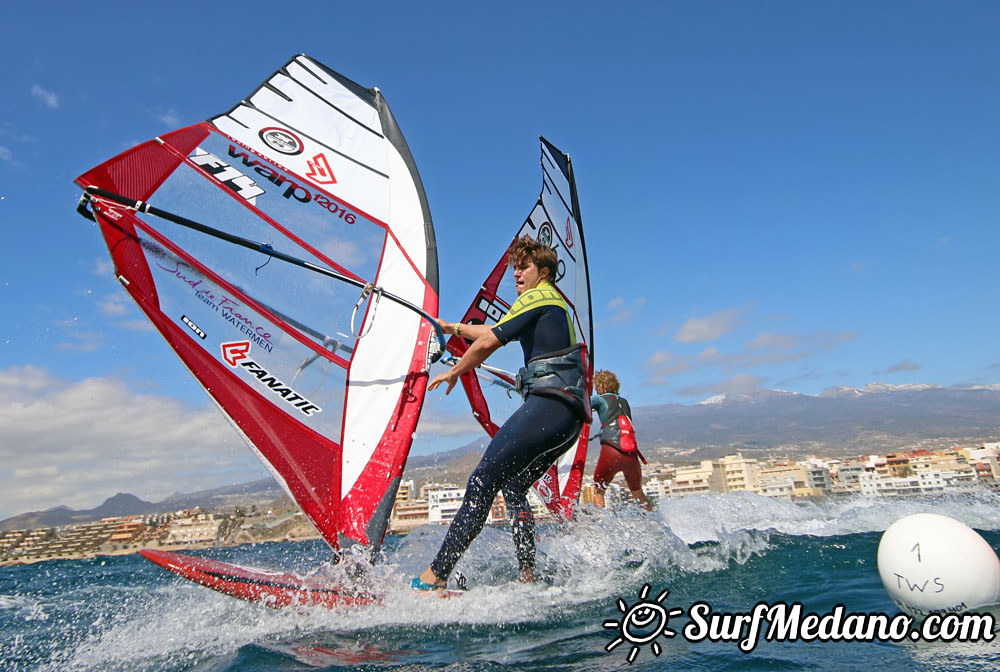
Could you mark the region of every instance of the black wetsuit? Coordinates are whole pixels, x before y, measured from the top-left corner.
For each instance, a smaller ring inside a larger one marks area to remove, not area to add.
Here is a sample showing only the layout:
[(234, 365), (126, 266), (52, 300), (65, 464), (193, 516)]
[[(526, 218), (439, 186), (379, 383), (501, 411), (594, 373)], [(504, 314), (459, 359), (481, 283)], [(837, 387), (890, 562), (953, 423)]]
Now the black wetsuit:
[[(502, 491), (510, 517), (518, 565), (521, 570), (533, 570), (535, 565), (534, 520), (527, 498), (528, 490), (564, 452), (577, 441), (583, 424), (571, 403), (557, 397), (529, 393), (524, 402), (503, 425), (488, 446), (479, 464), (469, 478), (464, 499), (431, 566), (433, 572), (439, 579), (447, 579), (461, 556), (485, 524), (497, 492)], [(494, 334), (505, 344), (517, 338), (523, 348), (525, 363), (535, 357), (564, 349), (576, 342), (566, 305), (548, 283), (541, 283), (537, 288), (524, 292), (504, 319), (493, 328)]]

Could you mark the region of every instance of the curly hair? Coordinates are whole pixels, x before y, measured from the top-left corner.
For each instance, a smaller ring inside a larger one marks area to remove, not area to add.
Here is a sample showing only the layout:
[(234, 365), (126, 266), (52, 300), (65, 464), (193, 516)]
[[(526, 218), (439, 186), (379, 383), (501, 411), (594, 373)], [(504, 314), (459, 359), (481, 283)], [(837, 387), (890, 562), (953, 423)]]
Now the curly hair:
[(618, 378), (613, 372), (606, 370), (599, 370), (594, 375), (593, 381), (595, 389), (599, 386), (607, 392), (618, 394), (620, 389), (620, 384)]
[(553, 283), (557, 280), (558, 262), (558, 256), (554, 249), (533, 239), (527, 235), (514, 239), (508, 252), (510, 265), (515, 268), (521, 268), (532, 262), (538, 268), (539, 272), (547, 268), (549, 272), (547, 280)]

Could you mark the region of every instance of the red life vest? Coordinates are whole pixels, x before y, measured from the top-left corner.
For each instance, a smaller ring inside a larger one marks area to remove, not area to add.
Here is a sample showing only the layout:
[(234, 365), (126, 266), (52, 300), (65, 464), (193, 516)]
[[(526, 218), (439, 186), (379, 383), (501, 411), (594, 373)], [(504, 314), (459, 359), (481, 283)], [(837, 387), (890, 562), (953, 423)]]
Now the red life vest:
[(601, 427), (600, 443), (610, 445), (626, 455), (633, 456), (638, 454), (637, 443), (633, 426), (630, 417), (630, 408), (627, 400), (612, 393), (602, 395), (608, 406), (608, 422)]
[(625, 414), (618, 416), (617, 421), (620, 434), (620, 441), (619, 450), (626, 455), (634, 455), (638, 453), (638, 449), (633, 426), (629, 417)]

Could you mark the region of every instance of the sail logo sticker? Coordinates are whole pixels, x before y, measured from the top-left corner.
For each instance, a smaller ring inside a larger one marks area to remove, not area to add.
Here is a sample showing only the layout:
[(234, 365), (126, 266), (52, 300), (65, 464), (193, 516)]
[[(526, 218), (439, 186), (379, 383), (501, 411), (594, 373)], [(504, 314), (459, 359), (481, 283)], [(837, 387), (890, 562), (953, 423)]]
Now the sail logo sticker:
[(537, 242), (548, 247), (552, 247), (553, 237), (550, 223), (547, 221), (540, 226), (537, 238)]
[(239, 361), (247, 358), (252, 344), (248, 341), (241, 341), (239, 342), (229, 342), (221, 344), (222, 356), (224, 360), (232, 367), (236, 367)]
[(214, 155), (205, 151), (199, 147), (188, 157), (191, 162), (199, 166), (207, 173), (212, 176), (225, 186), (233, 191), (252, 205), (256, 205), (256, 197), (266, 193), (264, 189), (257, 185), (251, 178)]
[(336, 184), (337, 182), (325, 154), (319, 153), (307, 162), (310, 170), (305, 176), (318, 184)]
[[(533, 486), (537, 495), (541, 498), (543, 502), (547, 505), (555, 501), (557, 490), (553, 492), (553, 486), (558, 487), (553, 478), (551, 472), (546, 472)], [(520, 374), (517, 378), (520, 379)]]
[(247, 340), (237, 342), (229, 342), (221, 344), (223, 358), (232, 368), (241, 368), (257, 379), (258, 383), (306, 416), (311, 416), (322, 411), (322, 408), (306, 398), (300, 395), (258, 363), (248, 357), (252, 344)]
[(100, 211), (105, 217), (112, 221), (118, 222), (123, 216), (123, 213), (108, 204), (104, 204), (104, 207)]
[[(230, 144), (228, 152), (231, 158), (238, 159), (245, 168), (252, 169), (265, 180), (284, 190), (279, 194), (287, 200), (292, 199), (300, 203), (314, 202), (318, 205), (347, 223), (354, 225), (362, 216), (352, 211), (344, 202), (338, 202), (323, 193), (314, 194), (308, 187), (293, 180), (265, 162), (251, 157)], [(320, 154), (308, 163), (314, 172), (306, 176), (319, 182), (321, 178), (330, 180), (324, 183), (333, 184), (337, 182), (324, 155)], [(319, 171), (330, 177), (323, 178)]]
[(203, 340), (207, 337), (207, 334), (202, 330), (186, 315), (182, 315), (181, 321), (198, 336)]
[[(540, 244), (550, 247), (557, 252), (558, 264), (555, 280), (557, 284), (566, 276), (566, 265), (559, 253), (560, 247), (560, 241), (554, 225), (547, 220), (536, 226), (530, 216), (526, 223), (538, 231), (535, 240)], [(572, 233), (571, 218), (568, 217), (566, 224), (566, 251), (570, 250), (574, 247), (574, 242)], [(532, 216), (536, 213), (533, 211)]]
[(484, 294), (480, 294), (476, 303), (476, 307), (483, 312), (486, 317), (496, 323), (503, 318), (507, 311), (499, 303), (492, 301)]
[(262, 141), (277, 152), (288, 155), (298, 155), (303, 151), (304, 143), (293, 133), (286, 129), (275, 127), (267, 127), (260, 130), (258, 134)]

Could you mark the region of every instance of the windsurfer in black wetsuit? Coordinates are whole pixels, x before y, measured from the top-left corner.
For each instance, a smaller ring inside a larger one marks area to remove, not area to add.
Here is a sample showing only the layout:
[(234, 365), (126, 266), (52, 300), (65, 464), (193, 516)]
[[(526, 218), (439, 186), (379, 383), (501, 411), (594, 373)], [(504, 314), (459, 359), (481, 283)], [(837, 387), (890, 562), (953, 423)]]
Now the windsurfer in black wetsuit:
[(445, 383), (449, 394), (462, 374), (471, 371), (501, 346), (517, 338), (524, 352), (525, 367), (517, 374), (524, 402), (499, 430), (468, 480), (464, 501), (449, 528), (438, 554), (421, 576), (412, 579), (412, 588), (422, 590), (443, 588), (462, 554), (483, 528), (497, 493), (502, 491), (510, 517), (521, 582), (535, 581), (534, 519), (526, 496), (529, 489), (576, 440), (591, 412), (586, 394), (584, 354), (577, 343), (570, 310), (552, 282), (556, 275), (558, 259), (553, 249), (526, 236), (515, 240), (509, 252), (518, 298), (506, 316), (494, 327), (437, 321), (442, 328), (474, 342), (452, 369), (438, 375), (427, 385), (430, 391)]

